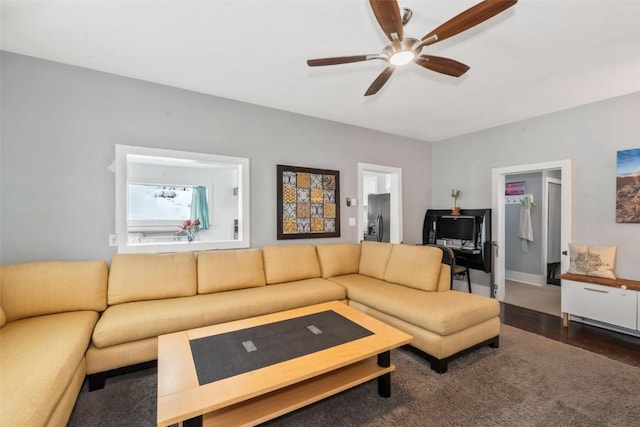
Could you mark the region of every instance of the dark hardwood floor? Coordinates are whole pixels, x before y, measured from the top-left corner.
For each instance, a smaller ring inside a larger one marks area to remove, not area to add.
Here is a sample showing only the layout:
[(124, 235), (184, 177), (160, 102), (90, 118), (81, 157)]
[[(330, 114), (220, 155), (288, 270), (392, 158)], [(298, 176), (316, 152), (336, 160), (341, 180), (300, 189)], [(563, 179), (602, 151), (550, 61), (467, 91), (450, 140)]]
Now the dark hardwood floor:
[(551, 339), (588, 350), (640, 368), (640, 338), (571, 321), (568, 328), (562, 327), (562, 318), (501, 302), (501, 323), (544, 336)]

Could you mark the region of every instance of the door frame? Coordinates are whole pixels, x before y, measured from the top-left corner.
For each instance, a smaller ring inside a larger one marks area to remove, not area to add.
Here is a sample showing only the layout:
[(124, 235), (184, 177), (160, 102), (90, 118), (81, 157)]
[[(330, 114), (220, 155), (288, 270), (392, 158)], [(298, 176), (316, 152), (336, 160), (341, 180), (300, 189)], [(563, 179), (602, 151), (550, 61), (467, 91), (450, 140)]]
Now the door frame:
[(402, 168), (358, 162), (358, 196), (361, 200), (358, 207), (357, 224), (357, 242), (363, 241), (364, 231), (364, 226), (361, 211), (364, 201), (363, 195), (364, 191), (364, 176), (365, 172), (385, 173), (391, 175), (391, 212), (390, 239), (391, 243), (401, 243), (403, 240), (403, 225), (402, 220), (403, 216), (402, 207)]
[(542, 275), (547, 278), (548, 250), (548, 235), (549, 229), (548, 225), (549, 217), (549, 186), (552, 184), (562, 186), (562, 180), (555, 178), (547, 177), (543, 178), (543, 190), (544, 196), (543, 200), (542, 223), (541, 239), (542, 247)]
[[(497, 168), (492, 168), (492, 208), (493, 212), (492, 219), (493, 232), (495, 237), (494, 241), (497, 246), (494, 250), (493, 281), (491, 285), (495, 287), (495, 295), (498, 300), (503, 301), (505, 297), (505, 258), (504, 254), (505, 242), (505, 176), (510, 175), (537, 172), (552, 169), (561, 169), (561, 198), (562, 202), (561, 223), (561, 252), (568, 251), (568, 245), (571, 240), (572, 232), (572, 205), (573, 160), (569, 159)], [(566, 271), (570, 265), (568, 256), (562, 256), (561, 261), (561, 271)]]

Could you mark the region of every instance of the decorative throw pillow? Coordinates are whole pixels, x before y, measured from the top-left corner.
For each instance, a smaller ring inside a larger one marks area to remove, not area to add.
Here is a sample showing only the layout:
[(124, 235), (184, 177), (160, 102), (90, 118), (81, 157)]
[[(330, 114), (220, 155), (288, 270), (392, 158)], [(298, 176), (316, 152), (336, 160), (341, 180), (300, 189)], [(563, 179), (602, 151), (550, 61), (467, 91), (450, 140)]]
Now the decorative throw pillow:
[(617, 246), (594, 246), (569, 243), (570, 261), (570, 265), (568, 273), (580, 274), (590, 276), (614, 279), (616, 278), (613, 272), (615, 261)]

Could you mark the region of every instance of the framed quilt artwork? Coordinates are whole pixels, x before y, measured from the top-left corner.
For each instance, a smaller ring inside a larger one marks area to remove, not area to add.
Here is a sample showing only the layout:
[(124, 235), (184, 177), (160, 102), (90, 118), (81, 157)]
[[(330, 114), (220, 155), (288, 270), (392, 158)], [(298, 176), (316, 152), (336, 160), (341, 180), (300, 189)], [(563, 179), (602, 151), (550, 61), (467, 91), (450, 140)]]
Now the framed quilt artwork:
[(277, 240), (307, 238), (340, 237), (339, 171), (280, 165), (277, 165)]

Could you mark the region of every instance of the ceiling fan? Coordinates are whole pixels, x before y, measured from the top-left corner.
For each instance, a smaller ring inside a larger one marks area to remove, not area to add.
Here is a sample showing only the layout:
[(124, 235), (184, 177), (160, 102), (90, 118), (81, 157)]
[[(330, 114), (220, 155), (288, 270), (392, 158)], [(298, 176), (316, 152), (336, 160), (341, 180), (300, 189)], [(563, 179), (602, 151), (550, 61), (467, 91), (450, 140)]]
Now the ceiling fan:
[(466, 10), (438, 27), (420, 39), (403, 37), (403, 26), (411, 19), (412, 11), (404, 8), (402, 16), (397, 0), (369, 0), (374, 14), (383, 31), (390, 41), (382, 50), (381, 54), (361, 55), (313, 59), (307, 60), (307, 64), (312, 67), (319, 66), (334, 65), (379, 59), (390, 63), (372, 83), (364, 95), (369, 96), (377, 93), (387, 81), (397, 66), (405, 65), (412, 61), (425, 68), (455, 77), (459, 77), (469, 70), (469, 66), (454, 60), (437, 56), (420, 54), (423, 47), (439, 42), (471, 28), (502, 12), (515, 4), (518, 0), (485, 0)]

